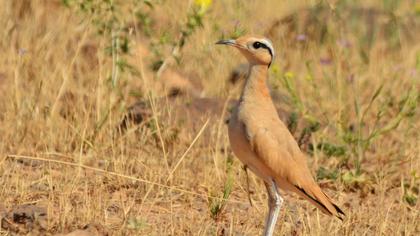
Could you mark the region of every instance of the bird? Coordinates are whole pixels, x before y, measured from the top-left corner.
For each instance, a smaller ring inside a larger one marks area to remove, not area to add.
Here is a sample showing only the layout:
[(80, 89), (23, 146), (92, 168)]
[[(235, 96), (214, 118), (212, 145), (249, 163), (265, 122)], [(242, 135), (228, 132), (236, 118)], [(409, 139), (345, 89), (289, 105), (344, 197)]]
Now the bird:
[(269, 69), (275, 57), (275, 53), (273, 45), (269, 39), (259, 36), (242, 36), (235, 39), (218, 40), (215, 44), (232, 46), (237, 49), (247, 60), (249, 64), (249, 72), (238, 103), (233, 109), (228, 125), (228, 133), (230, 145), (235, 156), (249, 169), (257, 176), (262, 179), (266, 188), (268, 197), (268, 211), (263, 235), (268, 236), (273, 235), (279, 212), (283, 203), (283, 199), (279, 189), (296, 193), (313, 204), (327, 215), (334, 216), (342, 220), (345, 214), (318, 185), (314, 179), (307, 164), (305, 155), (300, 149), (296, 141), (283, 122), (279, 119), (267, 84), (268, 82)]

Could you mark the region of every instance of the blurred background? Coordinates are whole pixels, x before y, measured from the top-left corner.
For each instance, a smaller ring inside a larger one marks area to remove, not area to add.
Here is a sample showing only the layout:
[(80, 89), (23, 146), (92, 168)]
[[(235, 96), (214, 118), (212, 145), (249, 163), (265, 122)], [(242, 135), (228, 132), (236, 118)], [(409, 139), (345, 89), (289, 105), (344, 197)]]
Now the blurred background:
[(266, 208), (266, 194), (261, 181), (252, 174), (247, 175), (229, 148), (226, 125), (231, 107), (238, 97), (247, 73), (246, 61), (236, 50), (215, 45), (215, 41), (250, 34), (265, 36), (274, 43), (276, 58), (270, 69), (270, 87), (279, 115), (307, 155), (310, 168), (319, 183), (347, 214), (343, 223), (327, 217), (294, 195), (287, 194), (277, 227), (276, 235), (419, 235), (420, 141), (420, 115), (418, 109), (420, 98), (420, 2), (415, 0), (331, 0), (327, 1), (217, 0), (22, 0), (16, 1), (0, 0), (0, 144), (0, 235), (191, 235), (257, 235), (262, 233)]

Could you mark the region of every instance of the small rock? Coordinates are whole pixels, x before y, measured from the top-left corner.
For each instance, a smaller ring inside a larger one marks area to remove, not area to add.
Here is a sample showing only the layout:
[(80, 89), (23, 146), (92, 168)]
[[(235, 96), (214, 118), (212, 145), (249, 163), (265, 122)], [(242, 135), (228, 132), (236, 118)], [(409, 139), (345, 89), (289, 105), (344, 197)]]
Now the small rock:
[(27, 233), (33, 231), (42, 231), (47, 229), (47, 212), (45, 208), (34, 205), (21, 205), (13, 208), (6, 214), (4, 210), (0, 209), (1, 221), (1, 226), (3, 229), (11, 231), (17, 233)]

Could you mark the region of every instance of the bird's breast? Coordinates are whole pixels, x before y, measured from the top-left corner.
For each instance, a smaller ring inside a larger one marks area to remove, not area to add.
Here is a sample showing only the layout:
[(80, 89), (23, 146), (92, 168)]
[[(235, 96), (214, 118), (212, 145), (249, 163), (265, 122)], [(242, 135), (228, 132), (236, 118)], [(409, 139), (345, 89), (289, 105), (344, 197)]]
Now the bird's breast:
[(229, 140), (233, 151), (236, 157), (244, 164), (253, 172), (262, 179), (267, 180), (271, 179), (271, 175), (269, 170), (261, 161), (252, 149), (252, 147), (244, 124), (238, 117), (239, 107), (233, 110), (233, 112), (231, 117), (229, 121), (228, 130)]

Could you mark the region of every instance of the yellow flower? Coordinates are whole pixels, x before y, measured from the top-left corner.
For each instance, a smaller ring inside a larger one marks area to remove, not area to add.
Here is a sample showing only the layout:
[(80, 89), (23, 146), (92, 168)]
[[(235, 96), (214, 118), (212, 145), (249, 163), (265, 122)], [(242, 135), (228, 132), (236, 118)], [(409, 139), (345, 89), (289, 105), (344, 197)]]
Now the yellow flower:
[(280, 72), (280, 67), (276, 64), (272, 64), (270, 68), (272, 72), (276, 74)]
[(293, 77), (294, 79), (294, 73), (289, 71), (285, 73), (285, 77), (288, 78), (292, 79)]
[(420, 3), (416, 3), (414, 7), (414, 10), (416, 15), (420, 15)]
[(212, 2), (212, 0), (195, 0), (195, 5), (199, 7), (201, 12), (203, 12), (207, 11), (210, 6), (211, 6)]

